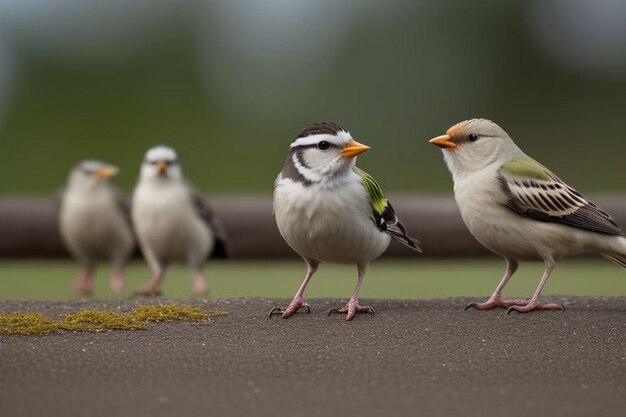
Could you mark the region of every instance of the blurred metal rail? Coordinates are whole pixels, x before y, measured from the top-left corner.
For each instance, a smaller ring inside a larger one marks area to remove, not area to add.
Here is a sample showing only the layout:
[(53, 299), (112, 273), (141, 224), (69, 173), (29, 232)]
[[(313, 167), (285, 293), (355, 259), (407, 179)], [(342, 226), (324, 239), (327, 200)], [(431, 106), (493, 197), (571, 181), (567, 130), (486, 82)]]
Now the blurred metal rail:
[[(455, 202), (451, 196), (396, 194), (390, 198), (399, 217), (407, 227), (410, 234), (420, 239), (424, 252), (422, 257), (481, 256), (489, 253), (475, 241), (464, 226)], [(213, 195), (208, 198), (224, 225), (228, 234), (228, 246), (232, 259), (287, 258), (296, 256), (281, 238), (273, 219), (271, 198), (264, 196)], [(35, 257), (68, 257), (58, 233), (56, 203), (52, 198), (1, 197), (0, 202), (0, 258)], [(598, 194), (590, 196), (598, 205), (613, 215), (618, 224), (626, 230), (626, 194)], [(393, 242), (385, 256), (409, 257), (416, 256), (411, 250)]]

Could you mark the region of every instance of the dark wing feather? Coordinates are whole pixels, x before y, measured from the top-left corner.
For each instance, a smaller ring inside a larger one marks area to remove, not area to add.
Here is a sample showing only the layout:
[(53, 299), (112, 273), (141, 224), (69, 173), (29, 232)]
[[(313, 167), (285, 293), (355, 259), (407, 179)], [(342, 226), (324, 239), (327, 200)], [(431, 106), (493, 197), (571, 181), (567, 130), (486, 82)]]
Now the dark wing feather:
[(505, 205), (513, 211), (523, 216), (544, 222), (557, 223), (581, 229), (612, 235), (623, 235), (622, 231), (609, 214), (605, 212), (557, 177), (546, 170), (547, 175), (543, 178), (521, 177), (501, 168), (498, 172), (498, 178), (500, 186), (506, 197)]
[(191, 194), (193, 206), (199, 216), (211, 230), (215, 237), (215, 243), (213, 251), (211, 255), (212, 258), (228, 258), (228, 253), (226, 243), (226, 234), (223, 225), (215, 215), (212, 209), (204, 198), (198, 193), (195, 190), (191, 189)]
[(388, 234), (398, 242), (420, 253), (419, 240), (413, 238), (408, 235), (404, 226), (399, 220), (390, 202), (384, 196), (380, 187), (372, 177), (364, 171), (355, 167), (354, 170), (361, 178), (362, 182), (368, 193), (372, 208), (373, 220), (376, 226), (382, 231)]

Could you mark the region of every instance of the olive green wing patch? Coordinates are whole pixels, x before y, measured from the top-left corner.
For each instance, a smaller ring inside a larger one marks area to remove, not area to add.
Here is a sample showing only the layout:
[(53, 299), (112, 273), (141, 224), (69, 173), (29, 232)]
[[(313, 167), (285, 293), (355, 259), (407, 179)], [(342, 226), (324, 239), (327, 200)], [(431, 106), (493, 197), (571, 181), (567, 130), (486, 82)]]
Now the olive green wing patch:
[(384, 197), (382, 190), (375, 180), (371, 176), (361, 169), (354, 167), (354, 172), (358, 174), (368, 194), (373, 216), (373, 221), (380, 230), (388, 234), (397, 241), (405, 245), (418, 252), (422, 252), (419, 246), (419, 241), (407, 235), (404, 225), (399, 221), (391, 204), (388, 199)]

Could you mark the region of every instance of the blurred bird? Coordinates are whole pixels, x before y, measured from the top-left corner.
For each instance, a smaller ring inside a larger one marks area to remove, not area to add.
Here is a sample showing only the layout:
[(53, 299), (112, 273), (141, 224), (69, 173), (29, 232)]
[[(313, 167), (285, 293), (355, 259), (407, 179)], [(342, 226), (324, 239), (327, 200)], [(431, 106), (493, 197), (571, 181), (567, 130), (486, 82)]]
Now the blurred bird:
[[(442, 148), (445, 161), (453, 176), (455, 197), (466, 225), (477, 240), (490, 250), (506, 259), (507, 268), (503, 278), (489, 299), (483, 303), (471, 303), (466, 309), (472, 307), (482, 310), (496, 307), (509, 308), (508, 312), (529, 312), (535, 310), (561, 310), (563, 306), (553, 303), (543, 304), (539, 301), (541, 292), (558, 259), (565, 256), (587, 252), (596, 252), (621, 266), (626, 268), (626, 239), (618, 226), (610, 216), (565, 183), (549, 170), (523, 153), (515, 144), (506, 132), (493, 122), (483, 119), (475, 119), (461, 122), (450, 128), (446, 134), (433, 139), (429, 142)], [(544, 274), (533, 296), (528, 300), (506, 300), (501, 297), (502, 290), (518, 267), (518, 261), (541, 260), (546, 264)]]
[(62, 238), (69, 251), (81, 263), (83, 268), (79, 276), (72, 284), (72, 290), (82, 294), (91, 294), (93, 287), (93, 275), (97, 263), (104, 260), (111, 262), (113, 270), (110, 281), (111, 290), (115, 293), (120, 293), (123, 288), (123, 269), (134, 248), (134, 239), (130, 222), (130, 211), (128, 205), (118, 189), (110, 185), (109, 178), (117, 174), (119, 168), (99, 161), (86, 160), (80, 163), (72, 169), (66, 187), (61, 191), (59, 213), (59, 225)]
[(160, 145), (149, 149), (142, 164), (139, 181), (134, 191), (132, 205), (132, 217), (135, 230), (142, 251), (153, 273), (152, 279), (135, 292), (139, 295), (159, 295), (166, 268), (173, 262), (186, 264), (191, 270), (193, 291), (199, 294), (207, 292), (208, 288), (202, 274), (202, 267), (210, 253), (219, 258), (226, 256), (224, 231), (210, 208), (200, 195), (184, 180), (176, 152), (172, 148)]
[(420, 253), (418, 241), (408, 236), (403, 225), (396, 216), (392, 207), (373, 178), (355, 166), (357, 155), (370, 148), (353, 140), (349, 132), (333, 123), (316, 123), (304, 131), (292, 142), (282, 170), (275, 181), (273, 206), (277, 224), (282, 237), (304, 260), (307, 266), (307, 274), (290, 305), (286, 309), (275, 307), (269, 314), (281, 314), (286, 319), (302, 307), (309, 313), (311, 308), (304, 301), (303, 294), (308, 283), (322, 261), (357, 265), (357, 284), (353, 295), (344, 307), (328, 312), (346, 313), (346, 320), (352, 320), (356, 314), (362, 312), (375, 313), (372, 307), (358, 305), (359, 291), (370, 261), (381, 255), (387, 248), (392, 238)]

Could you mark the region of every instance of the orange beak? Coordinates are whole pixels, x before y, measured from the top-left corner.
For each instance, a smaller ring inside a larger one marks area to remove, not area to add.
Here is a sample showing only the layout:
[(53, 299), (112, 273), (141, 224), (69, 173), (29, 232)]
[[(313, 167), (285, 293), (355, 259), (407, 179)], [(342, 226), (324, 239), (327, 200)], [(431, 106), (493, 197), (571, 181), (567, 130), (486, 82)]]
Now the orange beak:
[(429, 141), (429, 143), (431, 143), (443, 149), (453, 150), (457, 148), (457, 144), (451, 141), (451, 137), (450, 136), (446, 134), (447, 135), (442, 135), (434, 138)]
[(164, 161), (159, 161), (156, 163), (156, 167), (157, 167), (159, 173), (162, 174), (166, 171), (168, 167), (168, 163)]
[(97, 179), (104, 180), (109, 178), (117, 174), (119, 170), (117, 167), (113, 166), (106, 166), (97, 170), (94, 174)]
[(357, 156), (357, 155), (370, 149), (370, 147), (352, 140), (345, 146), (341, 149), (341, 153), (343, 157), (348, 159)]

